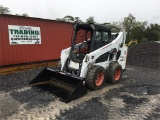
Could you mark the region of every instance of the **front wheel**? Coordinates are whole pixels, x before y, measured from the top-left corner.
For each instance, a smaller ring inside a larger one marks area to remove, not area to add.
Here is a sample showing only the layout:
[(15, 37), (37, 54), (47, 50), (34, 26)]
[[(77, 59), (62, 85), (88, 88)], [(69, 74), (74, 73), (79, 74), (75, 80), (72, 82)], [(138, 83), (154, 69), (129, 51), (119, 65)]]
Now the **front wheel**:
[(94, 66), (90, 68), (87, 73), (86, 80), (86, 84), (90, 89), (94, 90), (101, 89), (104, 85), (106, 77), (106, 73), (103, 67), (99, 66)]
[(120, 81), (121, 79), (122, 73), (122, 69), (121, 65), (117, 62), (112, 62), (114, 63), (110, 63), (109, 67), (107, 68), (106, 75), (106, 81), (110, 83), (114, 84)]

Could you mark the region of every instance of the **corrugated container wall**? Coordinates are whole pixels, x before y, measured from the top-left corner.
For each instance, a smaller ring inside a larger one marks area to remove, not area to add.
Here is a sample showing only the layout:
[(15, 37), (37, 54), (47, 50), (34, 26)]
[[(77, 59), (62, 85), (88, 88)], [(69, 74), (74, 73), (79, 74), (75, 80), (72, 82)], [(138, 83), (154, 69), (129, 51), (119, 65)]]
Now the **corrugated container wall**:
[[(9, 15), (0, 15), (0, 67), (8, 65), (33, 62), (40, 61), (50, 60), (59, 59), (60, 57), (61, 50), (70, 46), (71, 42), (71, 37), (73, 32), (72, 29), (72, 24), (70, 23), (62, 22), (58, 22), (53, 20), (49, 20), (36, 18), (24, 17), (20, 17)], [(14, 45), (10, 45), (9, 38), (9, 34), (8, 25), (28, 26), (39, 27), (40, 27), (41, 35), (41, 44), (28, 44)]]

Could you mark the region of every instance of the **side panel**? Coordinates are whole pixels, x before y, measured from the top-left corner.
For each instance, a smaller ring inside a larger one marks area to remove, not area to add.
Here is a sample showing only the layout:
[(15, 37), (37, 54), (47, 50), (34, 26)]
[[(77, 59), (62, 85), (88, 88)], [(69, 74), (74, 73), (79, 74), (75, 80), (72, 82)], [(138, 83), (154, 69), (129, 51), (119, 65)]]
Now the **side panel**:
[[(36, 18), (22, 17), (7, 15), (0, 15), (0, 66), (4, 66), (8, 65), (24, 63), (41, 61), (59, 59), (60, 57), (61, 50), (66, 48), (70, 46), (72, 33), (72, 25), (71, 23), (59, 22), (51, 20), (40, 19)], [(41, 33), (41, 44), (15, 45), (10, 45), (9, 42), (9, 38), (8, 25), (27, 26), (40, 27)]]
[[(109, 65), (110, 62), (108, 57), (106, 57), (106, 61), (105, 62), (104, 57), (103, 60), (102, 62), (97, 62), (95, 61), (99, 60), (100, 57), (103, 57), (103, 55), (108, 54), (106, 53), (110, 54), (110, 52), (113, 52), (111, 51), (115, 49), (118, 50), (116, 51), (121, 50), (121, 59), (123, 56), (123, 61), (119, 58), (118, 62), (120, 63), (118, 64), (121, 64), (123, 69), (125, 69), (127, 50), (127, 48), (128, 47), (124, 46), (125, 42), (125, 34), (122, 32), (121, 31), (116, 39), (115, 39), (110, 43), (98, 49), (87, 55), (87, 60), (89, 61), (85, 62), (86, 57), (84, 58), (82, 67), (81, 72), (81, 73), (80, 77), (84, 77), (85, 79), (87, 71), (90, 63), (90, 65), (98, 65), (104, 67), (105, 70)], [(122, 43), (123, 45), (123, 46), (121, 49), (120, 46)]]
[(126, 66), (127, 56), (128, 51), (127, 53), (128, 50), (128, 47), (124, 46), (121, 50), (120, 48), (121, 52), (121, 54), (118, 60), (118, 62), (122, 67), (122, 69), (125, 69)]
[(69, 56), (70, 50), (71, 48), (70, 47), (61, 51), (61, 58), (60, 56), (61, 60), (61, 70), (62, 70), (65, 64), (67, 59)]

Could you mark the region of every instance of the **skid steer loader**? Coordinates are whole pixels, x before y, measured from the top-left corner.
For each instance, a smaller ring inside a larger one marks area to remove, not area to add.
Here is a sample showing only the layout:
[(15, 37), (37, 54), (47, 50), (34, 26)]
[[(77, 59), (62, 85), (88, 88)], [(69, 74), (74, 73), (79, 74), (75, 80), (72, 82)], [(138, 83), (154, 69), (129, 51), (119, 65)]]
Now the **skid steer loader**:
[(87, 94), (87, 88), (94, 90), (101, 89), (107, 82), (112, 83), (116, 83), (121, 80), (122, 72), (125, 69), (127, 53), (127, 46), (125, 46), (125, 40), (126, 38), (124, 32), (115, 33), (111, 33), (110, 29), (99, 25), (91, 24), (73, 24), (74, 33), (72, 41), (71, 47), (68, 48), (61, 51), (61, 59), (60, 63), (61, 65), (59, 69), (54, 69), (46, 68), (41, 71), (29, 84), (31, 86), (37, 87), (47, 91), (61, 98), (65, 102), (67, 103), (71, 101), (81, 97)]

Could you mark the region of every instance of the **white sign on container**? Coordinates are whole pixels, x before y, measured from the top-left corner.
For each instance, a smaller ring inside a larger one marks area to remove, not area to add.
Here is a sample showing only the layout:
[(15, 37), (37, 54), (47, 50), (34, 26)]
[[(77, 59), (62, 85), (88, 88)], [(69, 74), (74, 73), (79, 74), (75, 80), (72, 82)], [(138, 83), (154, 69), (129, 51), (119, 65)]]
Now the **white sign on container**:
[(25, 26), (9, 25), (8, 24), (9, 35), (9, 39), (10, 45), (26, 44), (41, 44), (41, 34), (40, 27)]

